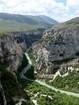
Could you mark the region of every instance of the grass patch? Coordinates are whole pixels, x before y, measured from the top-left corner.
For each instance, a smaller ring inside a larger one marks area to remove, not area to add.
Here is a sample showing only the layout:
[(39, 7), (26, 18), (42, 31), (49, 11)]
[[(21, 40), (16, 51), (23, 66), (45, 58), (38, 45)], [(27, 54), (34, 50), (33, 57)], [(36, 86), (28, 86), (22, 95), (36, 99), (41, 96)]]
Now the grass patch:
[(72, 72), (73, 73), (68, 73), (70, 74), (64, 77), (57, 76), (53, 82), (49, 83), (51, 85), (64, 90), (75, 92), (79, 93), (79, 73), (77, 72), (78, 73)]
[(56, 29), (69, 29), (72, 28), (70, 29), (79, 28), (79, 24), (75, 24), (75, 23), (68, 24), (64, 23), (65, 24), (60, 24), (55, 26)]

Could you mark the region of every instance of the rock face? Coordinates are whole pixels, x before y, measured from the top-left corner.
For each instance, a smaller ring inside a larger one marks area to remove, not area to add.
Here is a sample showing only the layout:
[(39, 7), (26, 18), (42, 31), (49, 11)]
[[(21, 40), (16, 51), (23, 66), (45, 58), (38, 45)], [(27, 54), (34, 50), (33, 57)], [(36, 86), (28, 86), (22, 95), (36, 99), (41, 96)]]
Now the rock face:
[(39, 29), (41, 30), (32, 30), (19, 32), (13, 32), (13, 34), (15, 34), (17, 36), (22, 37), (22, 39), (24, 39), (26, 44), (27, 44), (28, 49), (32, 44), (33, 43), (41, 39), (43, 34), (44, 29)]
[[(35, 44), (33, 44), (32, 48), (32, 52), (34, 56), (37, 63), (38, 70), (42, 71), (40, 70), (42, 70), (46, 73), (50, 73), (54, 74), (55, 73), (59, 70), (62, 70), (64, 72), (65, 72), (65, 68), (69, 68), (67, 67), (74, 64), (75, 65), (79, 64), (79, 59), (78, 61), (79, 57), (79, 27), (68, 27), (66, 28), (61, 29), (59, 28), (57, 29), (55, 28), (48, 30), (45, 31), (43, 37), (40, 42), (39, 42)], [(63, 70), (64, 69), (64, 71)]]
[(21, 41), (20, 43), (20, 39), (14, 36), (8, 35), (2, 34), (4, 35), (0, 35), (0, 62), (5, 64), (5, 65), (8, 70), (17, 71), (18, 67), (21, 65), (23, 56), (23, 51), (25, 47), (24, 45), (24, 41)]
[(23, 56), (23, 51), (25, 51), (27, 47), (29, 48), (32, 44), (33, 43), (39, 40), (40, 38), (41, 40), (43, 30), (39, 30), (41, 31), (37, 30), (36, 31), (34, 30), (30, 31), (18, 32), (13, 32), (6, 34), (6, 33), (1, 35), (0, 33), (0, 62), (5, 64), (7, 65), (5, 65), (8, 70), (16, 71), (21, 64)]

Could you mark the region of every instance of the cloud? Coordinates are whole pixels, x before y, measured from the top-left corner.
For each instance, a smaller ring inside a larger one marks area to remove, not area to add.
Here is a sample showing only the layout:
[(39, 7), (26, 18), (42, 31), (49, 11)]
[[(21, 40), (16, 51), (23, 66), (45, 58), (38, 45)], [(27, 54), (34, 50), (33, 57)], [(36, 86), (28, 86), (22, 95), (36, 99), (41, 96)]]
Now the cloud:
[(0, 3), (0, 12), (4, 12), (5, 10), (5, 6), (3, 2), (1, 0)]
[(62, 19), (59, 17), (65, 13), (67, 13), (68, 8), (63, 5), (65, 4), (61, 3), (58, 3), (54, 0), (37, 0), (39, 1), (35, 0), (30, 0), (32, 1), (28, 0), (24, 0), (23, 2), (15, 7), (16, 8), (12, 10), (12, 12), (17, 13), (31, 15), (41, 15), (39, 14), (44, 15), (46, 15), (61, 21), (61, 20), (65, 20), (63, 19)]
[(3, 10), (3, 6), (4, 5), (0, 4), (0, 9), (1, 13)]
[(79, 9), (79, 0), (67, 0), (67, 5), (70, 7), (77, 8), (78, 7)]
[(46, 15), (51, 17), (59, 21), (65, 21), (72, 18), (72, 17), (79, 16), (78, 13), (79, 15), (79, 0), (74, 0), (76, 1), (72, 0), (67, 0), (66, 4), (62, 2), (57, 2), (57, 0), (0, 0), (0, 12), (5, 12), (18, 14), (31, 15)]
[(9, 1), (5, 0), (2, 0), (2, 3), (7, 7), (15, 7), (17, 4), (22, 3), (22, 0), (7, 0)]

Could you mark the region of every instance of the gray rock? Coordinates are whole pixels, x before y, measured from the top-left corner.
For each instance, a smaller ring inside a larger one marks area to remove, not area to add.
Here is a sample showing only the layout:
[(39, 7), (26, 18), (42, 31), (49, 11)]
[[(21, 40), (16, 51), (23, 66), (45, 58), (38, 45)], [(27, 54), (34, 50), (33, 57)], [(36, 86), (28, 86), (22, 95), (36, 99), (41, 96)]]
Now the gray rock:
[(32, 52), (34, 56), (37, 63), (38, 70), (45, 70), (46, 73), (53, 73), (53, 74), (62, 67), (60, 66), (65, 63), (65, 66), (67, 66), (66, 63), (73, 60), (78, 59), (79, 59), (79, 27), (73, 27), (75, 28), (67, 27), (69, 28), (57, 29), (56, 28), (50, 29), (45, 31), (43, 37), (40, 42), (38, 42), (34, 44), (33, 44), (32, 48)]
[(6, 68), (9, 70), (13, 71), (17, 71), (17, 70), (21, 64), (22, 63), (23, 53), (24, 47), (25, 49), (24, 42), (20, 42), (19, 40), (19, 44), (17, 40), (19, 39), (15, 38), (15, 36), (5, 35), (0, 35), (0, 62), (5, 64)]

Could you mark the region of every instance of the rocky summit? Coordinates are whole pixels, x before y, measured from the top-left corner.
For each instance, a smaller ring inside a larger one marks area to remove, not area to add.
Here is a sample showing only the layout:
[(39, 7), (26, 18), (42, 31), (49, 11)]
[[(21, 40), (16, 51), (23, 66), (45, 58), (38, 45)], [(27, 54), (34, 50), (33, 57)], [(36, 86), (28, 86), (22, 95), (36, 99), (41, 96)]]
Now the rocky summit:
[[(79, 65), (79, 26), (75, 26), (74, 24), (74, 27), (68, 26), (69, 27), (64, 27), (62, 28), (56, 27), (52, 29), (49, 29), (45, 31), (43, 37), (40, 41), (35, 44), (33, 44), (32, 49), (33, 54), (37, 63), (37, 67), (39, 71), (43, 71), (45, 73), (50, 74), (54, 74), (59, 70), (64, 72), (61, 73), (65, 73), (69, 70), (73, 70), (71, 69), (75, 70), (74, 69), (73, 67), (77, 65), (78, 63)], [(69, 68), (71, 67), (72, 69)], [(76, 69), (78, 69), (77, 67)]]

